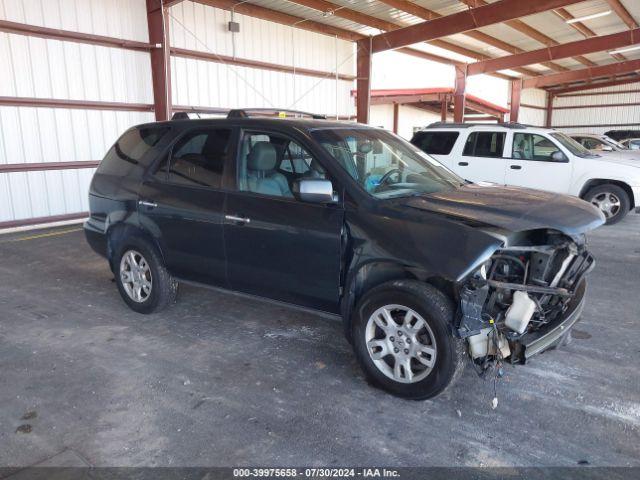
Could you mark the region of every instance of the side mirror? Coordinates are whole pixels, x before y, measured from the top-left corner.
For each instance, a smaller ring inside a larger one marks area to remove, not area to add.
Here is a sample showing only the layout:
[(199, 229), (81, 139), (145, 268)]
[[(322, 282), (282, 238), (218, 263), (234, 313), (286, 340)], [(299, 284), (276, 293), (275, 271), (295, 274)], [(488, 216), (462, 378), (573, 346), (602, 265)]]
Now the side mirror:
[(602, 147), (602, 151), (611, 152), (613, 151), (613, 147), (609, 145), (603, 145)]
[(302, 179), (294, 181), (293, 190), (294, 197), (302, 201), (313, 203), (333, 203), (337, 201), (334, 195), (332, 182), (330, 180), (322, 179)]
[(556, 151), (552, 153), (551, 158), (553, 161), (558, 162), (567, 162), (568, 160), (564, 154), (560, 151)]

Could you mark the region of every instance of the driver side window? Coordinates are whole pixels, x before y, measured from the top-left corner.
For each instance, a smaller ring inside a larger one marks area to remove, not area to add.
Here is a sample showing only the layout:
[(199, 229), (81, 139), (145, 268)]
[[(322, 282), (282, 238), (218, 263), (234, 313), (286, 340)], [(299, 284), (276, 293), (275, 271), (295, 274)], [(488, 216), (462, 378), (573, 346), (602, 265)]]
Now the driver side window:
[(515, 159), (553, 162), (558, 161), (551, 157), (554, 153), (559, 151), (559, 148), (549, 139), (541, 135), (526, 133), (514, 133), (512, 156)]
[(293, 198), (293, 185), (296, 180), (303, 179), (326, 179), (326, 174), (325, 170), (306, 149), (293, 140), (277, 134), (258, 132), (244, 132), (238, 162), (238, 184), (239, 190), (271, 196)]

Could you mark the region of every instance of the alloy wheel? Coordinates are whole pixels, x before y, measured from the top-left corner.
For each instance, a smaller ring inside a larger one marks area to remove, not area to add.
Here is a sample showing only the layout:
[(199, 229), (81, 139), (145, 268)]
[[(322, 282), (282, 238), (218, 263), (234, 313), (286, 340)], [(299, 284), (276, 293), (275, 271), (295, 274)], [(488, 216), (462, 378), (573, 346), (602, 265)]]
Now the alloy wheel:
[(597, 194), (591, 198), (591, 203), (600, 209), (608, 220), (618, 214), (621, 208), (621, 202), (619, 198), (614, 194), (609, 192), (604, 192)]
[(148, 299), (151, 293), (152, 287), (152, 277), (149, 264), (141, 253), (135, 250), (127, 250), (122, 256), (120, 264), (120, 276), (121, 282), (125, 291), (130, 298), (136, 302), (141, 303)]
[(413, 309), (400, 305), (387, 305), (378, 309), (370, 316), (365, 329), (365, 339), (369, 355), (375, 366), (387, 377), (397, 382), (404, 383), (416, 383), (427, 377), (435, 365), (437, 352), (435, 337), (428, 323)]

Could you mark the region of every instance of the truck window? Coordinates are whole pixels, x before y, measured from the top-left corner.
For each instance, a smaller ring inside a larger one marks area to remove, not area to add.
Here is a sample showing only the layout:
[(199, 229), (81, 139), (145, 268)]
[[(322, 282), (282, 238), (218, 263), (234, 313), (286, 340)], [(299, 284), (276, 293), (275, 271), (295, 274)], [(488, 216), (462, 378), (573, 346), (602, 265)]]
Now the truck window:
[(426, 153), (437, 155), (447, 155), (451, 152), (456, 141), (459, 136), (459, 132), (449, 131), (445, 132), (435, 131), (423, 131), (416, 133), (412, 142), (412, 143)]
[(464, 156), (491, 157), (501, 158), (503, 154), (504, 142), (506, 136), (505, 132), (472, 132), (467, 139), (463, 153)]

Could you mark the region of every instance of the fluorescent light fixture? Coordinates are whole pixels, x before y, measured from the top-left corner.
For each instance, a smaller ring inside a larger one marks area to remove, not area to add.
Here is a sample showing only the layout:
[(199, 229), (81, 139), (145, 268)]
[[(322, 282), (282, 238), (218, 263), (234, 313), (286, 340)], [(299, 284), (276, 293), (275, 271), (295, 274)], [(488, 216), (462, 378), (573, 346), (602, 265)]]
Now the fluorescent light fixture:
[(640, 45), (636, 45), (636, 46), (627, 47), (608, 52), (608, 53), (612, 55), (616, 54), (623, 53), (640, 49)]
[(612, 10), (608, 10), (602, 12), (584, 16), (571, 19), (567, 20), (566, 21), (567, 24), (571, 24), (584, 21), (606, 16), (612, 13)]

